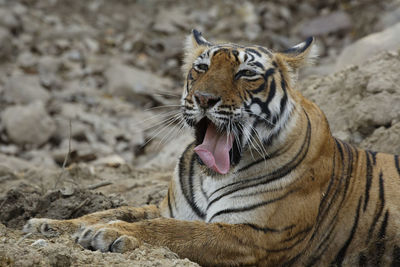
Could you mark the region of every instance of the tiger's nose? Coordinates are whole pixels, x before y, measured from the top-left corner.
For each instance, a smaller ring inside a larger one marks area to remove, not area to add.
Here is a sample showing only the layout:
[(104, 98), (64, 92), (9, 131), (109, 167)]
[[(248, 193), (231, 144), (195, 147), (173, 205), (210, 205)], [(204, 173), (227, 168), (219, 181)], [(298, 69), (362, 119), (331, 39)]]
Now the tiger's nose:
[(200, 107), (205, 109), (213, 107), (216, 103), (217, 104), (221, 99), (222, 98), (209, 93), (201, 92), (197, 91), (194, 95), (195, 100)]

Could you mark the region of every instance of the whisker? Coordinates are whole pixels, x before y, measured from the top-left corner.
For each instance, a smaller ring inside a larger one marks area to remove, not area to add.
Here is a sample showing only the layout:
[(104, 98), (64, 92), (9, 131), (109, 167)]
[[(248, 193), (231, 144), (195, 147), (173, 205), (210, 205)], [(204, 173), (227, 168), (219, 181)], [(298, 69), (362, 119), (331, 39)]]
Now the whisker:
[[(174, 117), (173, 117), (168, 120), (169, 122), (165, 125), (160, 126), (156, 129), (150, 133), (151, 137), (150, 139), (145, 142), (142, 146), (143, 147), (147, 145), (148, 143), (154, 139), (163, 132), (172, 124), (179, 118), (176, 116)], [(154, 135), (152, 134), (157, 133)], [(180, 114), (175, 114), (178, 115)]]
[(182, 107), (182, 105), (174, 105), (170, 104), (172, 105), (166, 105), (158, 106), (146, 109), (143, 111), (149, 111), (157, 109), (169, 108), (178, 107)]
[(252, 112), (251, 112), (244, 110), (244, 112), (251, 116), (255, 116), (261, 119), (262, 120), (263, 120), (267, 123), (271, 125), (276, 126), (276, 124), (266, 118), (263, 117), (259, 115)]
[[(177, 129), (176, 128), (180, 125), (179, 124), (175, 124), (175, 125), (172, 126), (174, 127), (171, 127), (170, 131), (167, 133), (165, 135), (160, 141), (156, 147), (157, 148), (161, 145), (162, 145), (164, 141), (168, 140), (169, 137), (172, 136), (173, 131)], [(179, 120), (183, 119), (180, 117), (176, 117), (174, 121), (171, 122), (173, 123), (178, 120)], [(171, 124), (172, 123), (168, 124), (171, 125)]]
[(180, 111), (178, 110), (171, 110), (173, 111), (169, 111), (158, 114), (151, 115), (151, 116), (144, 119), (135, 124), (132, 125), (135, 127), (139, 127), (144, 124), (149, 124), (149, 121), (156, 120), (162, 118), (163, 121), (164, 119), (168, 117), (175, 114), (180, 114)]

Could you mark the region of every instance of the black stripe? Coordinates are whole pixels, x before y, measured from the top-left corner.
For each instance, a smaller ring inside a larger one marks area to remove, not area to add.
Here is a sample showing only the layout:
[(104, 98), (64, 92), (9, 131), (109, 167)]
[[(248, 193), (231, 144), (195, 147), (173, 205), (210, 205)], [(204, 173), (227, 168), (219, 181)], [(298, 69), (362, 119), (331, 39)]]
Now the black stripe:
[(303, 238), (302, 238), (298, 240), (291, 245), (286, 247), (275, 249), (266, 249), (266, 252), (273, 252), (271, 253), (281, 252), (287, 250), (289, 250), (301, 243), (305, 239)]
[(267, 81), (269, 77), (270, 76), (274, 74), (275, 73), (275, 69), (273, 68), (269, 68), (264, 74), (263, 76), (265, 81)]
[(317, 218), (319, 217), (325, 203), (332, 187), (335, 178), (336, 160), (336, 150), (334, 150), (332, 166), (332, 168), (331, 172), (332, 172), (329, 183), (327, 189), (322, 196), (319, 206), (319, 211), (317, 217)]
[(221, 210), (212, 215), (210, 219), (207, 221), (211, 222), (214, 218), (223, 214), (232, 213), (237, 213), (244, 212), (259, 208), (260, 207), (265, 206), (270, 204), (281, 200), (285, 198), (294, 192), (298, 190), (297, 188), (296, 190), (292, 190), (281, 196), (277, 198), (265, 201), (251, 205), (238, 208), (233, 208)]
[(372, 236), (372, 234), (377, 223), (382, 214), (384, 207), (385, 203), (384, 188), (384, 183), (383, 176), (382, 172), (380, 172), (379, 177), (379, 196), (380, 204), (378, 212), (375, 216), (368, 233), (368, 240), (370, 240)]
[(368, 260), (367, 257), (364, 252), (360, 252), (362, 253), (359, 253), (359, 257), (357, 258), (359, 258), (358, 262), (358, 266), (363, 267), (363, 266), (367, 266), (367, 264)]
[(393, 249), (392, 257), (393, 259), (391, 265), (391, 267), (399, 267), (400, 265), (400, 247), (396, 245), (395, 245)]
[(260, 57), (262, 57), (262, 55), (256, 50), (252, 48), (246, 48), (245, 50), (246, 52), (250, 52), (255, 54)]
[(248, 226), (257, 231), (261, 231), (265, 233), (271, 233), (269, 232), (280, 233), (289, 230), (295, 227), (295, 225), (290, 225), (286, 227), (280, 228), (282, 229), (277, 229), (266, 227), (260, 227), (256, 225), (248, 223), (244, 224), (244, 225)]
[(256, 61), (252, 63), (254, 65), (258, 67), (263, 70), (264, 70), (264, 66), (259, 62)]
[(368, 153), (372, 156), (373, 164), (376, 165), (376, 158), (377, 152), (373, 151), (372, 151), (367, 150)]
[(268, 107), (269, 103), (271, 102), (275, 95), (276, 91), (276, 85), (275, 80), (273, 77), (272, 79), (269, 86), (269, 92), (267, 98), (265, 102), (259, 101), (255, 101), (255, 102), (259, 104), (262, 110), (262, 112), (266, 114), (266, 117), (267, 119), (271, 117), (271, 113)]
[[(338, 220), (338, 214), (345, 201), (346, 193), (348, 189), (350, 182), (351, 174), (352, 170), (353, 154), (350, 146), (334, 138), (336, 145), (337, 150), (339, 151), (341, 162), (340, 167), (341, 165), (340, 174), (339, 182), (336, 186), (336, 190), (331, 198), (330, 202), (328, 202), (328, 206), (318, 214), (317, 220), (317, 224), (316, 229), (320, 229), (319, 228), (322, 222), (326, 216), (326, 213), (332, 210), (331, 205), (339, 199), (337, 195), (338, 195), (341, 189), (343, 189), (343, 195), (337, 209), (331, 217), (332, 221), (329, 227), (332, 231), (337, 224)], [(348, 156), (348, 165), (347, 172), (344, 171), (345, 166), (344, 157), (344, 152), (342, 148), (342, 144), (346, 149)], [(320, 243), (320, 246), (325, 242), (329, 240), (326, 233)], [(318, 231), (316, 230), (312, 236), (310, 240), (313, 240), (317, 235)], [(342, 185), (342, 181), (346, 181), (344, 187)], [(318, 260), (318, 256), (315, 260), (316, 261)], [(324, 250), (329, 246), (327, 245)], [(355, 155), (358, 157), (358, 154)]]
[(168, 190), (167, 197), (169, 212), (171, 218), (174, 218), (173, 212), (170, 199), (170, 195), (171, 191), (169, 187)]
[[(293, 240), (299, 236), (301, 236), (301, 235), (309, 233), (312, 229), (312, 227), (308, 227), (304, 229), (300, 231), (299, 231), (290, 237), (289, 237), (285, 239), (281, 241), (283, 242), (288, 242)], [(308, 235), (306, 235), (301, 239), (303, 239)]]
[(190, 166), (189, 170), (186, 170), (185, 166), (187, 166), (186, 162), (185, 161), (186, 156), (193, 146), (192, 142), (185, 150), (182, 155), (178, 165), (180, 185), (183, 194), (186, 200), (198, 217), (199, 215), (200, 219), (205, 217), (205, 213), (201, 211), (194, 201), (193, 192), (193, 186), (192, 182), (194, 174), (194, 170), (195, 154), (192, 154), (190, 161)]
[(388, 222), (389, 214), (387, 210), (385, 213), (385, 214), (379, 233), (379, 237), (378, 235), (379, 240), (376, 243), (376, 250), (377, 254), (375, 258), (376, 262), (376, 265), (374, 266), (381, 266), (381, 261), (383, 256), (385, 252), (385, 244), (386, 230)]
[(354, 223), (349, 236), (345, 243), (336, 256), (334, 261), (330, 264), (337, 266), (341, 266), (346, 254), (346, 252), (349, 246), (352, 241), (358, 225), (359, 220), (359, 216), (361, 204), (361, 200), (362, 198), (360, 196), (356, 212), (356, 217), (355, 215)]
[[(338, 195), (342, 186), (341, 187), (344, 176), (345, 178), (344, 169), (344, 165), (343, 160), (344, 162), (344, 157), (343, 150), (341, 146), (341, 142), (335, 138), (334, 139), (336, 146), (337, 151), (339, 151), (340, 161), (341, 159), (341, 164), (338, 165), (341, 166), (340, 171), (339, 170), (338, 174), (340, 173), (341, 175), (339, 179), (339, 183), (336, 187), (335, 191), (331, 199), (328, 203), (328, 205), (318, 216), (318, 218), (325, 218), (327, 211), (328, 213), (331, 209), (331, 204), (332, 206), (333, 202), (337, 200), (337, 193)], [(313, 236), (311, 239), (312, 239), (315, 237)]]
[[(314, 253), (311, 255), (309, 261), (305, 266), (310, 267), (315, 265), (317, 261), (319, 261), (321, 257), (326, 251), (331, 243), (329, 241), (335, 228), (334, 224), (333, 226), (332, 224), (329, 230), (322, 241), (319, 245), (317, 249), (317, 251), (321, 251), (318, 254)], [(325, 246), (322, 248), (323, 244)]]
[(368, 204), (369, 198), (369, 194), (372, 182), (372, 167), (368, 152), (366, 150), (365, 154), (366, 158), (366, 180), (365, 195), (363, 211), (365, 212)]
[(228, 115), (228, 116), (232, 115), (232, 112), (230, 111), (219, 110), (215, 112), (217, 113), (215, 114), (224, 115)]
[(395, 155), (394, 158), (396, 168), (399, 175), (400, 177), (400, 169), (399, 156), (397, 155)]
[(232, 54), (234, 55), (235, 59), (236, 62), (240, 62), (239, 57), (238, 59), (239, 52), (236, 50), (232, 50)]
[(281, 83), (281, 87), (283, 91), (283, 96), (280, 102), (280, 115), (282, 116), (283, 113), (285, 109), (288, 99), (286, 87), (285, 81), (281, 71), (280, 70)]
[(266, 86), (266, 82), (263, 82), (258, 88), (252, 91), (251, 92), (251, 93), (256, 94), (260, 92), (265, 90)]
[(269, 56), (271, 56), (271, 52), (264, 48), (265, 47), (257, 46), (258, 49), (262, 52)]
[[(228, 195), (237, 191), (254, 187), (272, 182), (281, 178), (288, 174), (299, 165), (300, 165), (304, 158), (306, 157), (310, 143), (311, 137), (311, 125), (307, 113), (305, 113), (308, 121), (306, 134), (304, 142), (295, 156), (290, 162), (278, 169), (268, 174), (254, 178), (250, 179), (243, 180), (232, 183), (219, 188), (210, 194), (210, 198), (215, 194), (220, 191), (229, 187), (232, 187), (239, 184), (239, 187), (234, 188), (217, 197), (208, 203), (207, 211), (211, 205), (220, 199)], [(237, 171), (240, 172), (248, 168), (248, 165)]]
[[(350, 180), (353, 174), (353, 161), (354, 159), (352, 146), (346, 143), (344, 143), (345, 148), (348, 155), (348, 159), (347, 166), (348, 166), (347, 171), (347, 176), (345, 189), (344, 193), (344, 197), (346, 196), (347, 192), (350, 182)], [(357, 149), (356, 152), (357, 153)], [(357, 156), (357, 154), (355, 155)]]
[(206, 192), (205, 191), (203, 187), (203, 176), (201, 176), (200, 179), (200, 189), (202, 193), (202, 194), (205, 198), (208, 202), (208, 197)]

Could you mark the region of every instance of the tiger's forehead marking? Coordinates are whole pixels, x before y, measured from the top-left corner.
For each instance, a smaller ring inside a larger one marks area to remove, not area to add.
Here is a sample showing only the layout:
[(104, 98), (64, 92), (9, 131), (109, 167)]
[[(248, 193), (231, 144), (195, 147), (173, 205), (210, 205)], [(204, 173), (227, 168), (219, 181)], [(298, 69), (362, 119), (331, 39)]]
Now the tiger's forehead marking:
[(239, 70), (243, 69), (250, 66), (251, 67), (263, 71), (268, 68), (271, 64), (272, 52), (265, 48), (260, 46), (243, 46), (235, 44), (222, 44), (213, 46), (206, 50), (196, 59), (195, 64), (204, 63), (209, 65), (213, 56), (222, 51), (231, 52), (235, 59), (235, 60), (239, 62)]

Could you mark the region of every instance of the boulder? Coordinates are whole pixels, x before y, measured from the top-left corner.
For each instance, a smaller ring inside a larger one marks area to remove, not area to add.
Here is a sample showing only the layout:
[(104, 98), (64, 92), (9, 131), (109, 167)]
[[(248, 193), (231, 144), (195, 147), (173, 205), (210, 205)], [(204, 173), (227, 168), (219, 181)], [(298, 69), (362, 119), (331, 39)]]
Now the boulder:
[(400, 47), (400, 22), (389, 28), (385, 30), (377, 33), (371, 34), (363, 38), (348, 46), (342, 51), (337, 60), (336, 67), (335, 69), (338, 71), (350, 65), (357, 65), (362, 63), (368, 59), (382, 51), (389, 50), (398, 50)]
[(20, 104), (28, 104), (37, 101), (47, 102), (50, 98), (49, 92), (44, 89), (40, 84), (39, 80), (37, 76), (24, 75), (20, 74), (15, 74), (9, 77), (5, 85), (4, 94), (4, 99), (8, 102)]
[(299, 29), (300, 34), (303, 38), (311, 36), (317, 36), (339, 31), (340, 30), (347, 30), (351, 28), (352, 24), (351, 18), (346, 12), (340, 11), (336, 11), (326, 15), (322, 15), (312, 19), (304, 23)]
[[(308, 98), (317, 103), (327, 116), (333, 135), (343, 140), (371, 150), (393, 153), (399, 153), (398, 146), (398, 133), (400, 114), (400, 86), (400, 77), (397, 72), (400, 67), (400, 52), (383, 52), (371, 58), (363, 64), (359, 66), (354, 66), (330, 75), (322, 77), (309, 77), (301, 82), (299, 88), (302, 93)], [(383, 139), (378, 142), (378, 137)]]
[(173, 84), (170, 79), (160, 77), (153, 73), (133, 67), (128, 66), (119, 62), (112, 62), (106, 71), (105, 74), (108, 84), (108, 91), (111, 95), (121, 97), (131, 102), (142, 105), (148, 104), (150, 99), (154, 99), (155, 96), (161, 92), (165, 92), (171, 89)]
[(6, 108), (1, 117), (8, 137), (15, 143), (19, 145), (30, 144), (38, 146), (47, 142), (56, 130), (55, 124), (52, 118), (47, 113), (42, 102), (35, 102), (25, 106), (19, 105)]

